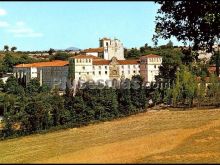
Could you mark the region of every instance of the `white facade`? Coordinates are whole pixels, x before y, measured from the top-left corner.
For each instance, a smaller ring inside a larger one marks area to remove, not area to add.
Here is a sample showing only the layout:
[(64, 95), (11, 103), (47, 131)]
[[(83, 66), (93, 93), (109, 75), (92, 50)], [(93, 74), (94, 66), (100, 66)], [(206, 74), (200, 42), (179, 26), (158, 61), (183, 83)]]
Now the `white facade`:
[(100, 47), (104, 47), (104, 59), (109, 60), (110, 60), (114, 57), (115, 57), (119, 60), (125, 60), (124, 55), (124, 49), (123, 44), (119, 41), (121, 40), (116, 39), (112, 40), (113, 39), (104, 38), (100, 40)]
[(140, 69), (139, 64), (126, 64), (122, 65), (119, 65), (120, 71), (120, 75), (124, 75), (125, 80), (126, 78), (131, 79), (132, 77), (132, 76), (136, 75), (140, 75)]
[(82, 80), (87, 81), (92, 78), (92, 58), (88, 58), (90, 57), (86, 58), (81, 58), (83, 59), (79, 58), (75, 59), (75, 80)]
[(161, 66), (162, 62), (162, 57), (155, 57), (157, 58), (153, 57), (155, 58), (148, 58), (147, 61), (148, 59), (147, 63), (148, 61), (147, 65), (147, 69), (148, 73), (147, 72), (148, 76), (148, 82), (155, 82), (156, 80), (155, 81), (155, 76), (159, 75), (159, 67)]

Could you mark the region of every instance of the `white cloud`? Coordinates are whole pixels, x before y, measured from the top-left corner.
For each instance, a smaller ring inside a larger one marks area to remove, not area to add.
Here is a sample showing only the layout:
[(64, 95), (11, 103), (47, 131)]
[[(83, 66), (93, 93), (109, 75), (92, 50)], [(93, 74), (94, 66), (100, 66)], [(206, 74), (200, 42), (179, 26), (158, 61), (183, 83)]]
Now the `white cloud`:
[(0, 28), (1, 28), (4, 27), (2, 28), (9, 27), (10, 26), (8, 22), (4, 21), (0, 21)]
[(43, 35), (42, 33), (36, 32), (31, 28), (27, 26), (24, 22), (20, 21), (18, 22), (16, 22), (14, 27), (10, 27), (12, 28), (8, 29), (8, 33), (9, 32), (14, 34), (14, 37), (42, 37)]
[(0, 9), (0, 16), (3, 16), (7, 14), (6, 10), (2, 9)]

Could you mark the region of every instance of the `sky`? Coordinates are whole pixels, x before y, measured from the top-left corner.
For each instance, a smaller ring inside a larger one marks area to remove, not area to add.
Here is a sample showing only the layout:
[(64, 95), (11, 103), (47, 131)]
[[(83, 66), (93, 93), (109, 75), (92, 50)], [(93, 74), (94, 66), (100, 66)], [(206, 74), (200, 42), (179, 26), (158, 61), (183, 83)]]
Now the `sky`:
[[(152, 37), (154, 33), (155, 22), (155, 17), (160, 6), (152, 1), (153, 2), (85, 2), (60, 2), (44, 2), (0, 2), (0, 49), (3, 49), (4, 45), (9, 45), (9, 47), (16, 46), (18, 50), (24, 51), (43, 50), (49, 50), (49, 48), (60, 49), (65, 49), (69, 47), (76, 47), (82, 49), (99, 47), (99, 39), (104, 37), (111, 38), (116, 38), (120, 40), (126, 48), (138, 47), (143, 46), (146, 42), (149, 45), (153, 46)], [(159, 45), (166, 44), (169, 40), (159, 40)], [(174, 39), (171, 39), (175, 45), (183, 45)]]

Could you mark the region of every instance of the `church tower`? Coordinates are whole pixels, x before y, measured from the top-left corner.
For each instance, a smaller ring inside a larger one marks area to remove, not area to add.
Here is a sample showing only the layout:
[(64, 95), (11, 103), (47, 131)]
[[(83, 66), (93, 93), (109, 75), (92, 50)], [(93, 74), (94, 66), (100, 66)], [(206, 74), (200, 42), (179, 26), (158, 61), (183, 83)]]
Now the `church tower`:
[(121, 40), (115, 39), (114, 40), (107, 38), (103, 38), (101, 39), (100, 40), (100, 47), (103, 47), (104, 49), (104, 59), (109, 60), (110, 60), (114, 57), (115, 57), (119, 60), (123, 60), (125, 59), (124, 56), (124, 49), (123, 44), (119, 41)]

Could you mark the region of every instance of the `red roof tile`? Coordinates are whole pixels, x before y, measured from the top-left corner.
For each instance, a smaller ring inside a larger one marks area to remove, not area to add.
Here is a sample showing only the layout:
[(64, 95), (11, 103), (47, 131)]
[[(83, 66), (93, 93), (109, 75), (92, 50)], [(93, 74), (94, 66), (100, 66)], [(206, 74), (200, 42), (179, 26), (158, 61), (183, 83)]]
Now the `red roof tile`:
[(82, 54), (80, 55), (79, 55), (71, 57), (70, 58), (80, 59), (84, 59), (88, 58), (93, 59), (102, 59), (102, 58), (94, 56), (95, 55), (86, 55)]
[(54, 67), (65, 66), (69, 64), (69, 63), (68, 61), (56, 60), (55, 61), (43, 62), (34, 63), (24, 64), (19, 64), (14, 67)]
[(104, 52), (104, 48), (102, 47), (98, 48), (91, 48), (83, 50), (82, 52), (87, 52), (85, 53), (94, 52)]
[(119, 64), (122, 65), (136, 64), (139, 64), (139, 60), (118, 60)]
[(160, 58), (161, 56), (153, 54), (150, 54), (146, 55), (140, 57), (143, 58), (141, 57), (149, 58)]
[(93, 65), (109, 65), (111, 61), (110, 60), (106, 60), (102, 59), (104, 60), (95, 60), (93, 61)]

